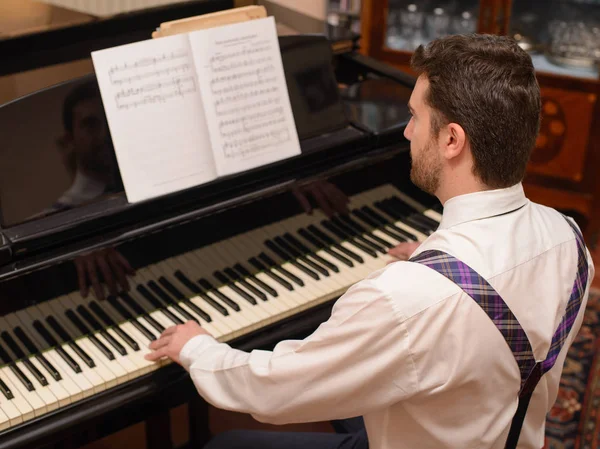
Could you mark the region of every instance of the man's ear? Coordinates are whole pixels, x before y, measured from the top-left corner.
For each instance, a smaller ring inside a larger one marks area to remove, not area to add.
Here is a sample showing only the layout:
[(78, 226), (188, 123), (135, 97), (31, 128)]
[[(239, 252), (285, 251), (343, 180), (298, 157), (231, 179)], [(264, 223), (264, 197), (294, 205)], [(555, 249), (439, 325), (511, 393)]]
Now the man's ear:
[(456, 123), (449, 123), (445, 128), (443, 133), (439, 136), (444, 140), (441, 142), (444, 157), (449, 160), (457, 157), (464, 153), (467, 141), (466, 134), (462, 126)]

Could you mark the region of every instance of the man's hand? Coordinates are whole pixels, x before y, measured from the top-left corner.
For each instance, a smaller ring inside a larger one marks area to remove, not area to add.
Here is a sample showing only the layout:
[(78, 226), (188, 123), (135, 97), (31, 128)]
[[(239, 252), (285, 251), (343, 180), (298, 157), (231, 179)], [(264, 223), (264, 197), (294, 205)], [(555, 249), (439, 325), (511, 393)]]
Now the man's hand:
[(307, 214), (311, 214), (312, 207), (307, 195), (312, 196), (318, 205), (329, 218), (333, 217), (336, 213), (341, 214), (347, 214), (349, 199), (337, 186), (330, 182), (322, 180), (318, 180), (302, 186), (293, 188), (293, 193)]
[(81, 296), (87, 297), (89, 292), (89, 285), (91, 284), (95, 295), (97, 299), (101, 300), (105, 299), (104, 289), (100, 281), (99, 272), (101, 273), (111, 295), (118, 295), (118, 286), (124, 291), (129, 291), (129, 284), (126, 275), (135, 275), (135, 271), (124, 257), (114, 248), (107, 248), (81, 256), (75, 259), (75, 263)]
[(194, 337), (198, 335), (211, 335), (195, 321), (188, 321), (184, 324), (175, 326), (166, 329), (157, 340), (153, 341), (148, 347), (154, 351), (145, 356), (146, 360), (157, 361), (166, 356), (180, 365), (179, 355), (186, 343)]
[(388, 254), (399, 260), (408, 260), (408, 259), (416, 249), (420, 246), (420, 242), (403, 242), (388, 251)]

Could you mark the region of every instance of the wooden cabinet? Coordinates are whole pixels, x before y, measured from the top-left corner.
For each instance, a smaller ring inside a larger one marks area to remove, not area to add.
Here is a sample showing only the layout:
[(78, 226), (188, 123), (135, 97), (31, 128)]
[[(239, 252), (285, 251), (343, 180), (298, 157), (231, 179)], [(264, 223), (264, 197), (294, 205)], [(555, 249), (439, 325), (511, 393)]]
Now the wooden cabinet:
[(536, 2), (522, 0), (363, 0), (361, 51), (410, 73), (410, 58), (416, 45), (427, 42), (441, 35), (472, 31), (482, 33), (503, 34), (511, 36), (530, 53), (537, 71), (542, 95), (542, 125), (528, 168), (524, 184), (528, 196), (534, 201), (562, 210), (575, 216), (582, 226), (590, 244), (594, 244), (600, 232), (600, 109), (598, 98), (600, 94), (600, 0), (547, 0)]

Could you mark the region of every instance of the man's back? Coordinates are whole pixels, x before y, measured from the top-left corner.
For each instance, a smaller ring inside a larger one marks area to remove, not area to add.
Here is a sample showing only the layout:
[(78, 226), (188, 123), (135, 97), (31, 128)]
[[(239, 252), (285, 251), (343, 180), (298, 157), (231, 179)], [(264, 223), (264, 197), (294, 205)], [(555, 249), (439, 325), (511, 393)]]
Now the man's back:
[[(413, 364), (397, 376), (396, 387), (405, 390), (406, 399), (383, 410), (364, 416), (372, 448), (440, 448), (503, 448), (516, 407), (520, 377), (519, 370), (511, 351), (501, 334), (480, 306), (456, 285), (441, 275), (422, 265), (410, 262), (399, 262), (373, 274), (369, 281), (392, 299), (395, 313), (406, 330), (406, 343)], [(456, 197), (446, 202), (442, 224), (439, 230), (420, 246), (416, 254), (433, 249), (446, 252), (470, 266), (492, 285), (508, 305), (527, 334), (537, 360), (546, 359), (552, 336), (565, 312), (565, 308), (575, 280), (577, 265), (577, 248), (573, 231), (562, 215), (551, 209), (529, 202), (519, 184), (507, 189), (480, 192)], [(587, 300), (587, 290), (578, 317), (553, 369), (543, 376), (531, 401), (518, 448), (539, 448), (543, 446), (543, 425), (546, 413), (554, 402), (567, 349), (579, 329)], [(590, 266), (590, 282), (593, 277), (593, 265), (588, 255)]]

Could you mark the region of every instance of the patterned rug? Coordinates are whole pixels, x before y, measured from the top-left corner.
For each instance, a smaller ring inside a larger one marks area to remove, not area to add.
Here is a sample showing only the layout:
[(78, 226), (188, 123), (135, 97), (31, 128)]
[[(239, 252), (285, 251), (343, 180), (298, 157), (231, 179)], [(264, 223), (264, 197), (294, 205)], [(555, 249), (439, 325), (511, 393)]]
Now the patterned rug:
[(600, 447), (600, 344), (600, 290), (591, 292), (588, 302), (583, 325), (570, 350), (566, 359), (557, 400), (554, 406), (548, 415), (546, 426), (546, 449), (596, 449)]

